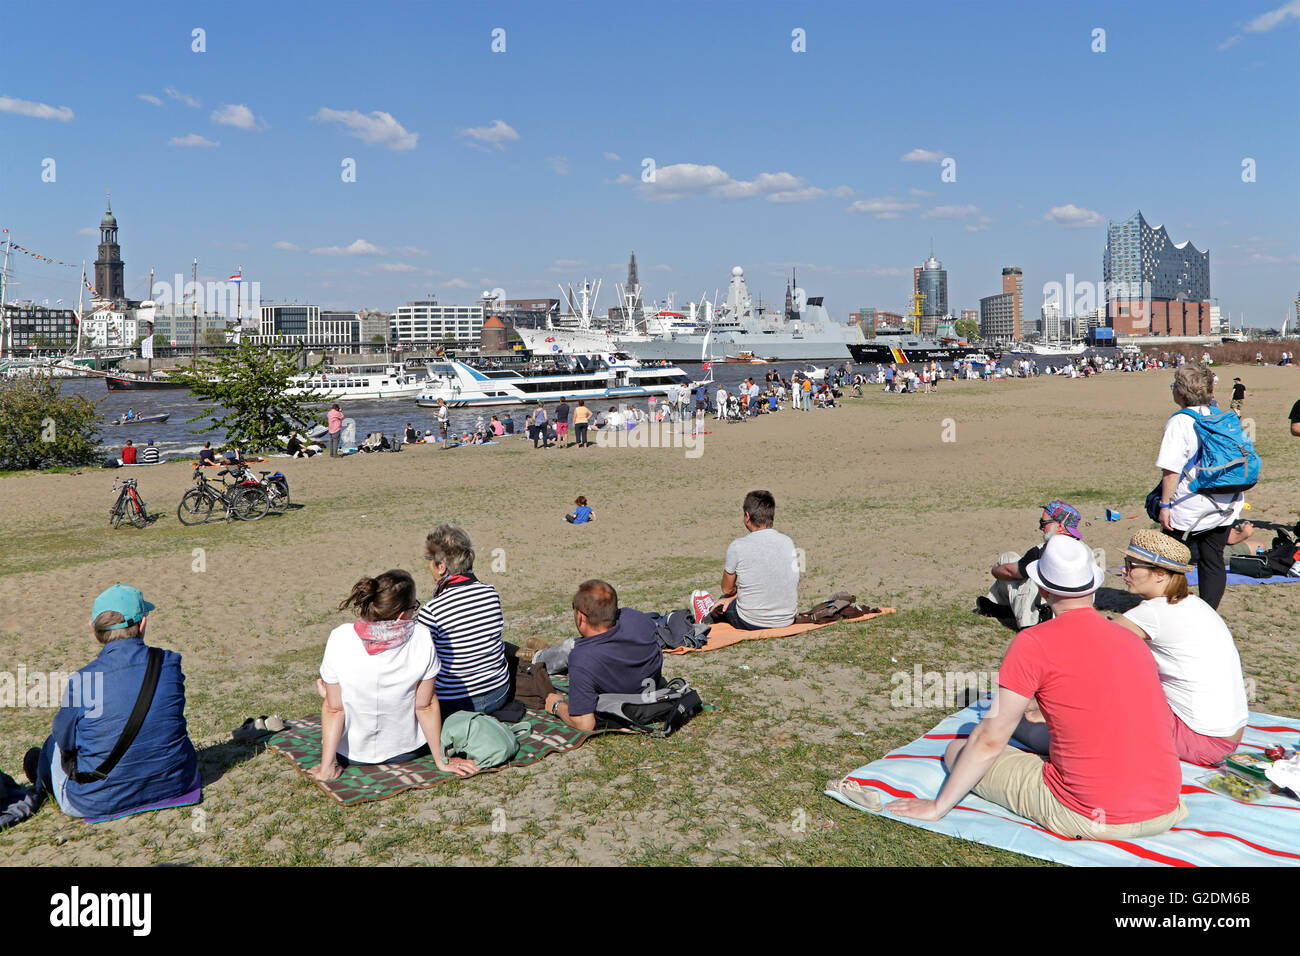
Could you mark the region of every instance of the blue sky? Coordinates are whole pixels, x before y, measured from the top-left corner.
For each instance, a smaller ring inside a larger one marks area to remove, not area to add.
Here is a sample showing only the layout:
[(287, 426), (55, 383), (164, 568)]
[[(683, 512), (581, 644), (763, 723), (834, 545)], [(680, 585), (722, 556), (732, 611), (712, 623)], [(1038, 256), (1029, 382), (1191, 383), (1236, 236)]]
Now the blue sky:
[[(611, 306), (630, 250), (636, 251), (647, 296), (685, 301), (724, 287), (732, 265), (744, 265), (753, 292), (780, 301), (791, 265), (837, 319), (864, 304), (903, 312), (914, 267), (934, 248), (950, 274), (950, 308), (978, 308), (978, 297), (999, 291), (1003, 265), (1024, 269), (1027, 311), (1036, 316), (1044, 283), (1100, 279), (1106, 222), (1136, 211), (1210, 253), (1212, 290), (1224, 309), (1257, 325), (1278, 325), (1300, 286), (1300, 0), (1231, 3), (931, 3), (923, 15), (913, 5), (674, 3), (317, 3), (9, 5), (0, 54), (0, 221), (20, 244), (63, 261), (93, 260), (105, 187), (111, 187), (131, 296), (144, 297), (150, 267), (166, 278), (200, 260), (200, 278), (223, 279), (242, 263), (246, 280), (260, 280), (263, 300), (388, 309), (433, 292), (442, 302), (472, 302), (484, 288), (503, 287), (510, 297), (557, 296), (556, 282), (604, 278), (600, 307)], [(76, 274), (18, 257), (11, 297), (76, 299)], [(944, 157), (955, 160), (956, 181), (940, 181)], [(343, 160), (356, 160), (356, 182), (341, 181)], [(206, 52), (192, 52), (194, 28), (205, 30)], [(645, 157), (656, 163), (656, 182), (641, 181)], [(1243, 159), (1255, 160), (1255, 182), (1242, 182)], [(491, 51), (495, 28), (505, 30), (505, 53)], [(1105, 52), (1092, 52), (1094, 29), (1105, 30)], [(55, 160), (55, 182), (41, 181), (45, 159)], [(804, 30), (806, 52), (793, 52), (793, 30)]]

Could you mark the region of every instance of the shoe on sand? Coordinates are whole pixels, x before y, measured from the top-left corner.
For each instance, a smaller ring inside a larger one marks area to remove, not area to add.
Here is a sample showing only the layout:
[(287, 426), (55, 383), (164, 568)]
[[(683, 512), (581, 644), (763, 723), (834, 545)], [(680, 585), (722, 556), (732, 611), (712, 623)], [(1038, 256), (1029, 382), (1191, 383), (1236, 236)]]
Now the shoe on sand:
[(708, 615), (715, 603), (709, 592), (702, 590), (694, 590), (691, 596), (691, 605), (695, 618), (695, 623), (698, 624)]
[(41, 751), (40, 748), (34, 747), (28, 750), (24, 756), (23, 761), (23, 767), (24, 773), (28, 780), (32, 785), (36, 785), (38, 781), (37, 776), (38, 764)]
[(847, 780), (832, 779), (827, 781), (825, 788), (826, 790), (838, 793), (856, 805), (868, 810), (877, 811), (881, 810), (883, 805), (879, 791), (863, 787), (855, 781)]
[(976, 600), (976, 607), (975, 612), (984, 616), (1009, 619), (1014, 617), (1014, 612), (1009, 605), (1002, 605), (984, 596), (978, 596)]

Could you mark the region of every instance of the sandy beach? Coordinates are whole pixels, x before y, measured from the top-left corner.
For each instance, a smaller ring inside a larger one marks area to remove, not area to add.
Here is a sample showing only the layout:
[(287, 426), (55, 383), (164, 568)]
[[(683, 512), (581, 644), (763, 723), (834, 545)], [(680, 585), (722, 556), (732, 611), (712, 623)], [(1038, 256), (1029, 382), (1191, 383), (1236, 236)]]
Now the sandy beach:
[[(970, 612), (998, 552), (1034, 545), (1040, 505), (1061, 497), (1082, 510), (1084, 541), (1106, 551), (1111, 567), (1134, 529), (1149, 527), (1141, 502), (1156, 480), (1155, 455), (1170, 403), (1169, 370), (1092, 377), (944, 383), (936, 395), (885, 395), (875, 386), (836, 409), (779, 414), (740, 424), (709, 423), (696, 457), (682, 447), (537, 450), (520, 438), (485, 447), (415, 447), (398, 454), (272, 461), (259, 467), (284, 470), (299, 509), (254, 522), (181, 527), (175, 508), (192, 479), (188, 462), (132, 470), (145, 502), (163, 517), (145, 531), (107, 526), (114, 471), (0, 478), (0, 636), (5, 670), (74, 671), (98, 652), (85, 626), (93, 596), (115, 582), (135, 583), (156, 606), (148, 640), (184, 654), (190, 734), (203, 752), (204, 811), (171, 810), (89, 827), (47, 805), (35, 819), (0, 835), (8, 864), (648, 862), (1026, 863), (1024, 858), (924, 833), (848, 810), (819, 795), (825, 781), (905, 743), (954, 708), (891, 710), (890, 674), (914, 667), (995, 669), (1012, 632)], [(799, 603), (805, 607), (839, 589), (900, 611), (892, 618), (666, 661), (665, 675), (683, 674), (722, 711), (703, 715), (670, 740), (607, 737), (534, 765), (347, 809), (336, 807), (277, 755), (217, 746), (248, 715), (304, 716), (319, 709), (313, 682), (328, 631), (346, 618), (334, 609), (358, 577), (396, 567), (412, 570), (426, 598), (433, 584), (422, 556), (424, 535), (443, 520), (463, 524), (475, 542), (477, 574), (501, 591), (509, 640), (568, 637), (570, 597), (580, 580), (601, 576), (617, 587), (622, 606), (664, 611), (686, 605), (692, 587), (718, 591), (725, 545), (743, 532), (740, 501), (754, 487), (773, 491), (777, 526), (805, 551)], [(1245, 675), (1255, 681), (1254, 711), (1300, 714), (1300, 671), (1294, 641), (1300, 585), (1229, 588), (1220, 610), (1239, 643)], [(1247, 518), (1292, 526), (1299, 515), (1300, 441), (1289, 436), (1287, 413), (1300, 394), (1300, 373), (1292, 368), (1224, 366), (1218, 391), (1225, 406), (1234, 374), (1250, 387), (1242, 419), (1253, 419), (1264, 467)], [(0, 708), (0, 767), (19, 777), (22, 753), (47, 735), (53, 708)], [(578, 494), (588, 497), (597, 521), (575, 528), (562, 519)], [(1110, 575), (1098, 604), (1119, 600), (1123, 582)], [(488, 825), (496, 807), (506, 810), (506, 833)], [(1127, 520), (1096, 520), (1109, 506)]]

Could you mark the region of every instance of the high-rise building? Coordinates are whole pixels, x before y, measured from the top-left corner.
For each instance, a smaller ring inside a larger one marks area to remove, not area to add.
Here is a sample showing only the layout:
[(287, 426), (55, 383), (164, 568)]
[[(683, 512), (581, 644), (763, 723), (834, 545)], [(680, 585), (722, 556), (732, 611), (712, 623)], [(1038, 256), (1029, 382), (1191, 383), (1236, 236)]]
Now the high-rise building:
[(983, 339), (999, 342), (1009, 342), (1019, 338), (1019, 323), (1017, 315), (1017, 298), (1015, 292), (1004, 292), (980, 298), (980, 332)]
[(432, 300), (410, 302), (398, 308), (391, 319), (392, 341), (398, 344), (436, 344), (452, 341), (471, 341), (479, 339), (484, 318), (483, 305), (467, 306), (442, 305)]
[(1062, 322), (1061, 308), (1058, 302), (1044, 301), (1041, 311), (1040, 333), (1044, 341), (1053, 342), (1066, 337)]
[(1211, 332), (1209, 253), (1200, 251), (1189, 241), (1174, 244), (1163, 226), (1150, 227), (1139, 210), (1127, 220), (1108, 222), (1107, 244), (1103, 256), (1103, 278), (1105, 285), (1107, 323), (1119, 334), (1158, 335), (1202, 335)]
[(1012, 315), (1013, 329), (1011, 335), (1012, 339), (1019, 340), (1024, 333), (1023, 324), (1024, 320), (1023, 299), (1023, 277), (1022, 270), (1018, 267), (1004, 267), (1002, 271), (1002, 292), (1012, 296)]
[(920, 306), (921, 316), (919, 333), (929, 335), (934, 335), (939, 323), (948, 312), (948, 295), (947, 272), (942, 268), (942, 263), (931, 254), (920, 269), (914, 273), (918, 293), (924, 296)]
[(97, 258), (94, 264), (94, 283), (96, 295), (99, 300), (118, 302), (125, 300), (124, 283), (124, 267), (117, 238), (118, 224), (111, 210), (111, 196), (105, 212), (99, 225), (100, 235)]

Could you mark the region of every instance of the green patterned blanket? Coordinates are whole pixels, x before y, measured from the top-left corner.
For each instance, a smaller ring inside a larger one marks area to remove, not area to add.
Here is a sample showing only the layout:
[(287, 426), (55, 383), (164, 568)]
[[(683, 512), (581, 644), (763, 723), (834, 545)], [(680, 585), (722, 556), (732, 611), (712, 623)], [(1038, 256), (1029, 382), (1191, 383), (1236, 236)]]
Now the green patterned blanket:
[[(451, 780), (466, 779), (451, 773), (438, 770), (432, 756), (397, 765), (348, 766), (334, 781), (321, 782), (307, 776), (307, 771), (319, 763), (321, 752), (321, 716), (317, 714), (300, 720), (289, 721), (288, 728), (266, 740), (267, 747), (287, 757), (301, 775), (319, 787), (338, 803), (345, 806), (386, 799), (411, 788), (428, 788)], [(604, 733), (627, 733), (621, 728), (598, 729), (589, 733), (575, 730), (556, 717), (537, 710), (529, 710), (523, 719), (532, 725), (528, 735), (520, 739), (520, 749), (514, 759), (502, 766), (481, 771), (488, 773), (534, 763), (551, 754), (577, 749), (591, 737)], [(561, 694), (567, 690), (567, 682), (557, 676), (554, 683)]]

